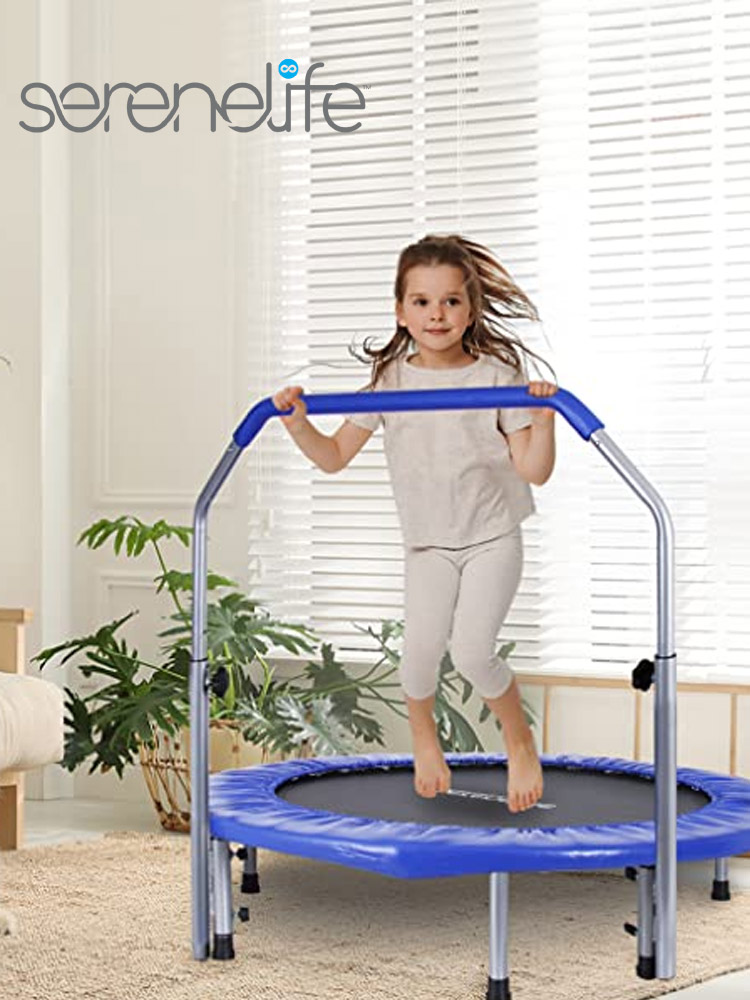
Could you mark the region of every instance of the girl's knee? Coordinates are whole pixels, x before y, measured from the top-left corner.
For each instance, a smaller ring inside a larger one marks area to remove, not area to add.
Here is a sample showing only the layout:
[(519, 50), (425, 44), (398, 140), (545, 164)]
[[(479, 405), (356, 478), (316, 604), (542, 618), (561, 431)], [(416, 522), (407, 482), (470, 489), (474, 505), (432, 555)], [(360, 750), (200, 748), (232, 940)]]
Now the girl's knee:
[(459, 673), (470, 681), (476, 693), (485, 699), (494, 699), (502, 696), (508, 691), (514, 679), (514, 673), (506, 661), (493, 654), (492, 656), (461, 656), (453, 658), (454, 665)]
[(498, 660), (497, 663), (499, 669), (495, 671), (494, 677), (496, 682), (494, 687), (485, 691), (478, 691), (485, 700), (494, 700), (502, 697), (508, 693), (514, 682), (515, 678), (513, 670), (502, 660)]
[(400, 682), (404, 691), (408, 697), (419, 700), (433, 696), (436, 690), (440, 663), (444, 652), (431, 648), (416, 649), (411, 647), (404, 650), (399, 669)]
[(401, 671), (400, 676), (401, 685), (404, 692), (407, 697), (414, 700), (422, 700), (433, 697), (436, 692), (436, 678), (417, 677), (406, 675)]

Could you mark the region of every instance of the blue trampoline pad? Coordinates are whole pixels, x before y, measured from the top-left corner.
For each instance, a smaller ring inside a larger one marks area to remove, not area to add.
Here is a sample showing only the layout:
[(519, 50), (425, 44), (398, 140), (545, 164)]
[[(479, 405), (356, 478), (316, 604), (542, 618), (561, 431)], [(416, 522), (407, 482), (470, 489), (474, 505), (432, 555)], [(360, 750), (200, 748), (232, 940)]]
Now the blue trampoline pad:
[[(497, 871), (574, 869), (655, 863), (653, 767), (649, 765), (608, 758), (542, 757), (545, 785), (543, 800), (555, 808), (512, 814), (503, 803), (443, 796), (425, 800), (414, 792), (410, 757), (369, 756), (292, 761), (214, 775), (210, 783), (210, 821), (212, 834), (223, 839), (406, 877), (427, 877)], [(750, 781), (682, 768), (678, 775), (677, 827), (678, 861), (727, 856), (750, 849)], [(453, 787), (477, 792), (505, 794), (507, 777), (504, 756), (448, 755)]]

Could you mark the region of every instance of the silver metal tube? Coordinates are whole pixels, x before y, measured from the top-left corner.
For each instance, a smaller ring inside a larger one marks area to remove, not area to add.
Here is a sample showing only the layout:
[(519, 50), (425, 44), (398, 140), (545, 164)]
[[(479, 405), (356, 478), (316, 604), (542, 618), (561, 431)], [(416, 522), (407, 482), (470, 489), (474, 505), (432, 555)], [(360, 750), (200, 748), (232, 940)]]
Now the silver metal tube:
[(192, 649), (189, 689), (190, 701), (191, 789), (191, 911), (193, 957), (203, 961), (209, 957), (210, 915), (208, 869), (209, 835), (208, 790), (208, 724), (209, 706), (206, 629), (207, 607), (207, 521), (210, 504), (229, 475), (242, 450), (233, 442), (226, 450), (196, 502), (194, 513), (193, 558), (192, 562), (193, 586)]
[(215, 917), (215, 934), (220, 935), (231, 935), (233, 928), (233, 922), (231, 888), (231, 857), (228, 843), (223, 840), (216, 838), (211, 840), (212, 851), (211, 856), (212, 862)]
[(655, 658), (655, 723), (656, 829), (657, 843), (655, 876), (656, 886), (656, 976), (661, 979), (671, 979), (676, 973), (676, 917), (677, 895), (676, 838), (677, 801), (676, 730), (676, 658), (656, 657)]
[(504, 980), (509, 977), (508, 956), (509, 887), (509, 876), (507, 872), (493, 872), (490, 876), (489, 951), (489, 979), (494, 980)]
[(638, 956), (649, 958), (653, 956), (654, 952), (654, 873), (652, 868), (640, 866), (637, 870), (638, 920)]
[(657, 655), (664, 657), (673, 657), (675, 652), (674, 587), (674, 531), (668, 508), (659, 494), (643, 475), (602, 429), (591, 434), (591, 441), (610, 464), (646, 505), (655, 519), (657, 531)]
[(717, 858), (715, 861), (715, 877), (716, 881), (728, 881), (729, 877), (728, 864), (728, 858)]
[(662, 979), (674, 978), (676, 970), (676, 898), (677, 894), (676, 859), (677, 772), (676, 751), (676, 656), (674, 646), (674, 533), (670, 514), (660, 495), (602, 429), (591, 434), (591, 441), (612, 466), (648, 507), (655, 520), (657, 532), (657, 650), (655, 658), (654, 744), (655, 748), (656, 904), (656, 976)]

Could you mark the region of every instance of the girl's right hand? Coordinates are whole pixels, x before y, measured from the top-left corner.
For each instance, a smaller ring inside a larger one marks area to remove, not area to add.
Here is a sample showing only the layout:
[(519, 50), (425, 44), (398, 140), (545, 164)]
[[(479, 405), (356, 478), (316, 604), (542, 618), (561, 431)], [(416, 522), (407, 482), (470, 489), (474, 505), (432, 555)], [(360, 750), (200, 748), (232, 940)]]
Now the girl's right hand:
[(280, 417), (281, 422), (290, 430), (300, 427), (306, 420), (307, 408), (303, 400), (299, 398), (304, 390), (301, 386), (286, 386), (272, 397), (273, 404), (279, 410), (286, 410), (293, 406), (294, 412), (287, 416)]

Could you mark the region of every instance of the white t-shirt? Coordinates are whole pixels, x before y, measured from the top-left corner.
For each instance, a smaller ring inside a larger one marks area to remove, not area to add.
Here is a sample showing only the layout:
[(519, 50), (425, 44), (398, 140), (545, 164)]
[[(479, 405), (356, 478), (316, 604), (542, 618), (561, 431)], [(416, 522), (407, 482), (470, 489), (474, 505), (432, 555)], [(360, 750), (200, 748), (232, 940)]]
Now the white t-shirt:
[[(438, 410), (353, 414), (346, 418), (356, 425), (373, 431), (383, 424), (385, 451), (405, 544), (410, 547), (435, 546), (455, 549), (475, 544), (510, 532), (535, 510), (530, 487), (514, 469), (505, 435), (532, 424), (530, 409), (510, 408), (504, 409)], [(440, 369), (417, 367), (402, 357), (390, 363), (380, 377), (375, 391), (526, 385), (525, 377), (492, 356), (483, 355), (471, 364), (460, 368)]]

